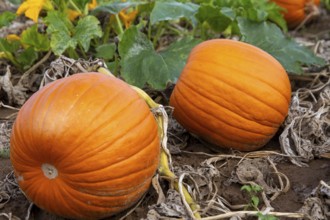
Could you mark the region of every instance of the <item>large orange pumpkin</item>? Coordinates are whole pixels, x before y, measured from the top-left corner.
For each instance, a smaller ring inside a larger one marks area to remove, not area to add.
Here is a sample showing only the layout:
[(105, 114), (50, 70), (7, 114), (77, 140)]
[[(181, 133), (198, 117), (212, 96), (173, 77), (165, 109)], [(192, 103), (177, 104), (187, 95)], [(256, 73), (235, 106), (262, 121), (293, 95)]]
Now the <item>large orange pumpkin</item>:
[(215, 39), (206, 41), (198, 45), (192, 50), (170, 98), (170, 105), (174, 107), (173, 115), (187, 130), (216, 145), (227, 148), (232, 148), (244, 151), (250, 151), (255, 150), (263, 146), (272, 138), (287, 115), (291, 93), (290, 83), (286, 72), (279, 62), (270, 55), (257, 47), (238, 41), (223, 39)]
[(284, 18), (287, 22), (289, 28), (293, 28), (297, 26), (303, 22), (309, 14), (310, 15), (315, 16), (317, 13), (317, 7), (320, 3), (320, 0), (271, 0), (286, 10), (284, 11), (283, 12)]
[(160, 141), (158, 135), (157, 123), (145, 101), (140, 98), (137, 93), (121, 80), (98, 73), (85, 73), (74, 75), (51, 83), (36, 93), (24, 104), (19, 113), (13, 127), (11, 139), (11, 152), (10, 157), (19, 185), (29, 199), (41, 208), (61, 216), (78, 219), (97, 219), (112, 215), (126, 209), (136, 203), (148, 189), (152, 178), (158, 166), (160, 151)]

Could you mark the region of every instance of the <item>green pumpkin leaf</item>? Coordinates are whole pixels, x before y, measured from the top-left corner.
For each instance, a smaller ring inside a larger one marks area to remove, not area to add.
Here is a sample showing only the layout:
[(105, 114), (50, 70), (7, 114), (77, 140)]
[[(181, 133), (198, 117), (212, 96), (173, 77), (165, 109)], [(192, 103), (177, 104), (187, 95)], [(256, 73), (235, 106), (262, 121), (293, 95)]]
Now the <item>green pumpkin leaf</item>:
[(0, 52), (2, 52), (15, 53), (20, 47), (20, 42), (18, 41), (13, 41), (11, 42), (4, 38), (0, 38)]
[(103, 44), (97, 47), (96, 50), (97, 54), (96, 52), (96, 57), (108, 60), (112, 59), (114, 57), (116, 49), (116, 47), (115, 43), (110, 43), (108, 44)]
[(69, 48), (75, 49), (79, 43), (86, 52), (89, 49), (91, 40), (97, 37), (102, 37), (102, 31), (100, 27), (98, 19), (94, 16), (87, 16), (79, 20), (76, 28), (67, 17), (66, 15), (56, 11), (53, 11), (48, 13), (45, 19), (46, 24), (48, 25), (47, 32), (51, 37), (51, 42), (50, 44), (51, 48), (56, 55), (61, 55)]
[[(236, 17), (243, 17), (249, 20), (253, 21), (260, 22), (268, 20), (273, 22), (277, 24), (282, 30), (286, 31), (287, 29), (286, 23), (281, 12), (283, 10), (276, 4), (267, 0), (238, 0), (234, 1), (230, 0), (215, 0), (211, 3), (206, 3), (202, 4), (196, 16), (200, 22), (207, 22), (214, 31), (219, 32), (223, 32), (228, 25), (237, 26)], [(230, 25), (230, 20), (234, 21)]]
[(16, 14), (12, 12), (6, 11), (0, 14), (0, 28), (4, 26), (6, 26), (10, 24), (10, 22), (11, 22), (16, 18)]
[(100, 24), (99, 20), (94, 16), (89, 15), (79, 20), (77, 25), (74, 30), (74, 39), (82, 46), (86, 53), (89, 49), (91, 40), (97, 37), (101, 37), (103, 33), (99, 24)]
[(16, 58), (19, 63), (23, 69), (27, 69), (32, 66), (37, 59), (38, 59), (38, 55), (36, 51), (35, 51), (33, 47), (30, 47), (24, 50), (16, 56)]
[(120, 63), (122, 68), (121, 70), (121, 74), (128, 83), (141, 87), (145, 86), (146, 82), (155, 88), (162, 88), (166, 86), (167, 81), (170, 77), (169, 76), (169, 71), (167, 67), (165, 62), (162, 60), (161, 56), (156, 53), (151, 43), (145, 35), (138, 31), (137, 27), (131, 27), (125, 31), (119, 44), (119, 53), (122, 59)]
[[(212, 29), (217, 32), (222, 32), (226, 30), (231, 23), (232, 21), (232, 17), (228, 17), (227, 14), (223, 14), (221, 10), (221, 8), (209, 5), (202, 5), (199, 9), (196, 15), (196, 17), (200, 23), (201, 23), (205, 22), (209, 24), (211, 28)], [(234, 16), (233, 13), (235, 12), (227, 10), (230, 8), (226, 8), (225, 12), (230, 14), (228, 15), (230, 16)]]
[(252, 195), (251, 200), (253, 207), (258, 207), (260, 201), (258, 197), (257, 196), (253, 196)]
[(233, 21), (234, 19), (235, 21), (236, 16), (236, 12), (231, 8), (227, 7), (222, 7), (220, 10), (222, 14), (228, 18)]
[(277, 59), (283, 66), (287, 71), (287, 72), (299, 74), (303, 73), (302, 66), (306, 65), (308, 66), (313, 65), (320, 66), (325, 65), (325, 61), (315, 55), (312, 51), (305, 47), (301, 46), (293, 40), (285, 36), (279, 27), (274, 24), (269, 22), (265, 22), (259, 23), (250, 21), (244, 18), (238, 18), (238, 23), (242, 37), (242, 41), (252, 44), (266, 51)]
[(246, 191), (250, 193), (251, 191), (252, 193), (252, 187), (249, 185), (244, 185), (240, 188), (242, 191)]
[(125, 31), (119, 45), (119, 54), (121, 57), (120, 66), (121, 64), (121, 76), (129, 83), (139, 87), (143, 87), (147, 84), (157, 89), (164, 89), (169, 81), (175, 81), (179, 76), (184, 65), (191, 48), (197, 44), (198, 40), (188, 39), (183, 39), (175, 43), (162, 52), (156, 52), (150, 40), (142, 33), (138, 31), (137, 27), (133, 26)]
[(248, 16), (250, 20), (258, 22), (261, 22), (267, 20), (268, 14), (266, 11), (255, 8), (250, 8), (246, 11)]
[(45, 35), (38, 32), (38, 28), (37, 25), (34, 25), (22, 32), (21, 37), (21, 43), (27, 45), (31, 46), (37, 51), (48, 51), (50, 47), (50, 43), (48, 37)]
[(199, 5), (193, 3), (187, 2), (188, 3), (183, 3), (175, 1), (156, 1), (155, 5), (150, 15), (150, 20), (152, 25), (158, 22), (163, 21), (177, 20), (181, 18), (186, 18), (192, 21), (192, 22), (195, 26), (197, 22), (194, 15), (195, 15), (199, 7)]
[(131, 7), (135, 7), (140, 5), (149, 4), (151, 3), (144, 1), (135, 2), (127, 1), (126, 2), (122, 2), (106, 3), (102, 4), (94, 9), (93, 12), (93, 13), (102, 12), (106, 12), (112, 14), (117, 14), (122, 10)]
[(71, 34), (73, 30), (73, 25), (69, 20), (66, 15), (56, 11), (51, 11), (47, 13), (47, 17), (45, 17), (45, 21), (48, 26), (47, 31), (47, 32), (51, 37), (51, 39), (50, 46), (55, 55), (60, 55), (65, 52), (64, 51), (70, 47), (75, 48), (77, 44), (77, 40), (72, 38)]
[(170, 80), (173, 82), (176, 82), (181, 73), (181, 72), (185, 65), (189, 54), (193, 47), (202, 42), (203, 41), (199, 39), (195, 39), (191, 37), (187, 37), (173, 43), (167, 48), (163, 51), (160, 52), (160, 54), (163, 58), (168, 67), (171, 76)]

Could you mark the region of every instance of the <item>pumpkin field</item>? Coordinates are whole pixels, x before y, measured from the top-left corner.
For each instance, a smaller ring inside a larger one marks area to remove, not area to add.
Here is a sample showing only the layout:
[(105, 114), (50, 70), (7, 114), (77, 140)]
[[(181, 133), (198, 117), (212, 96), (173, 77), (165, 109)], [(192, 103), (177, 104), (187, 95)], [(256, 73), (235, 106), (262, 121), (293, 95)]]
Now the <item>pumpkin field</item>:
[(77, 219), (152, 220), (199, 219), (204, 220), (227, 219), (290, 220), (330, 220), (330, 0), (324, 0), (112, 0), (1, 0), (0, 5), (0, 220), (66, 220)]

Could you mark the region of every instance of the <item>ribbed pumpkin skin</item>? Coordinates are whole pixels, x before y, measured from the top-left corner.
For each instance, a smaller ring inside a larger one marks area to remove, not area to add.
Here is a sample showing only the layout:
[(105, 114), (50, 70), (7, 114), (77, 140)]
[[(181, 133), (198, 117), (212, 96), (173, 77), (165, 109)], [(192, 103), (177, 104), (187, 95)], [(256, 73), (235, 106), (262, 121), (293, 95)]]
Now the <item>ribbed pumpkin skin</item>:
[[(98, 73), (84, 73), (74, 75), (51, 83), (36, 93), (24, 104), (19, 113), (13, 127), (11, 139), (11, 152), (10, 157), (19, 185), (26, 195), (30, 199), (39, 207), (61, 216), (77, 219), (98, 219), (120, 212), (136, 203), (148, 189), (159, 162), (160, 146), (157, 124), (145, 101), (140, 98), (137, 93), (121, 80)], [(58, 176), (53, 179), (48, 179), (41, 168), (46, 164), (50, 164), (58, 170)]]
[(243, 151), (251, 151), (262, 147), (272, 138), (287, 115), (291, 93), (290, 83), (286, 72), (280, 64), (269, 54), (251, 45), (233, 40), (217, 39), (203, 42), (192, 50), (170, 98), (170, 105), (174, 107), (173, 115), (181, 125), (191, 132), (212, 143), (221, 147), (237, 149)]
[(297, 26), (302, 22), (303, 22), (306, 17), (308, 13), (307, 11), (310, 9), (307, 9), (313, 5), (317, 6), (320, 4), (320, 0), (270, 0), (276, 3), (287, 11), (283, 12), (284, 17), (287, 22), (289, 28), (293, 28)]

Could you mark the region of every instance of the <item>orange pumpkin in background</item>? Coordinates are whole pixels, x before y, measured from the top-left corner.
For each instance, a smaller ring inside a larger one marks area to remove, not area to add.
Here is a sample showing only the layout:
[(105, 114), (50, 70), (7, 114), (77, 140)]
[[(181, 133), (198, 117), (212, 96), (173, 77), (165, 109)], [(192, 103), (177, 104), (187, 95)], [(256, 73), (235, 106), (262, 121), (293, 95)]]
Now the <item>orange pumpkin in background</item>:
[(206, 41), (196, 46), (191, 52), (170, 98), (170, 105), (174, 107), (173, 115), (178, 122), (189, 131), (210, 142), (221, 147), (237, 149), (243, 151), (250, 151), (258, 149), (265, 145), (275, 134), (286, 117), (290, 103), (291, 91), (290, 81), (285, 70), (277, 60), (267, 53), (257, 47), (238, 41), (223, 39), (215, 39)]
[(303, 22), (309, 20), (313, 17), (317, 16), (319, 13), (318, 7), (320, 3), (320, 0), (270, 0), (272, 1), (279, 5), (280, 7), (284, 8), (285, 11), (283, 11), (284, 18), (287, 22), (289, 28), (294, 28), (296, 27)]
[(39, 207), (57, 215), (77, 219), (98, 219), (113, 215), (128, 208), (137, 202), (148, 189), (152, 178), (158, 167), (160, 152), (160, 140), (158, 136), (158, 128), (154, 117), (146, 103), (129, 85), (118, 79), (99, 73), (83, 73), (61, 79), (49, 84), (34, 94), (23, 106), (20, 111), (12, 129), (10, 158), (20, 187), (28, 198)]

